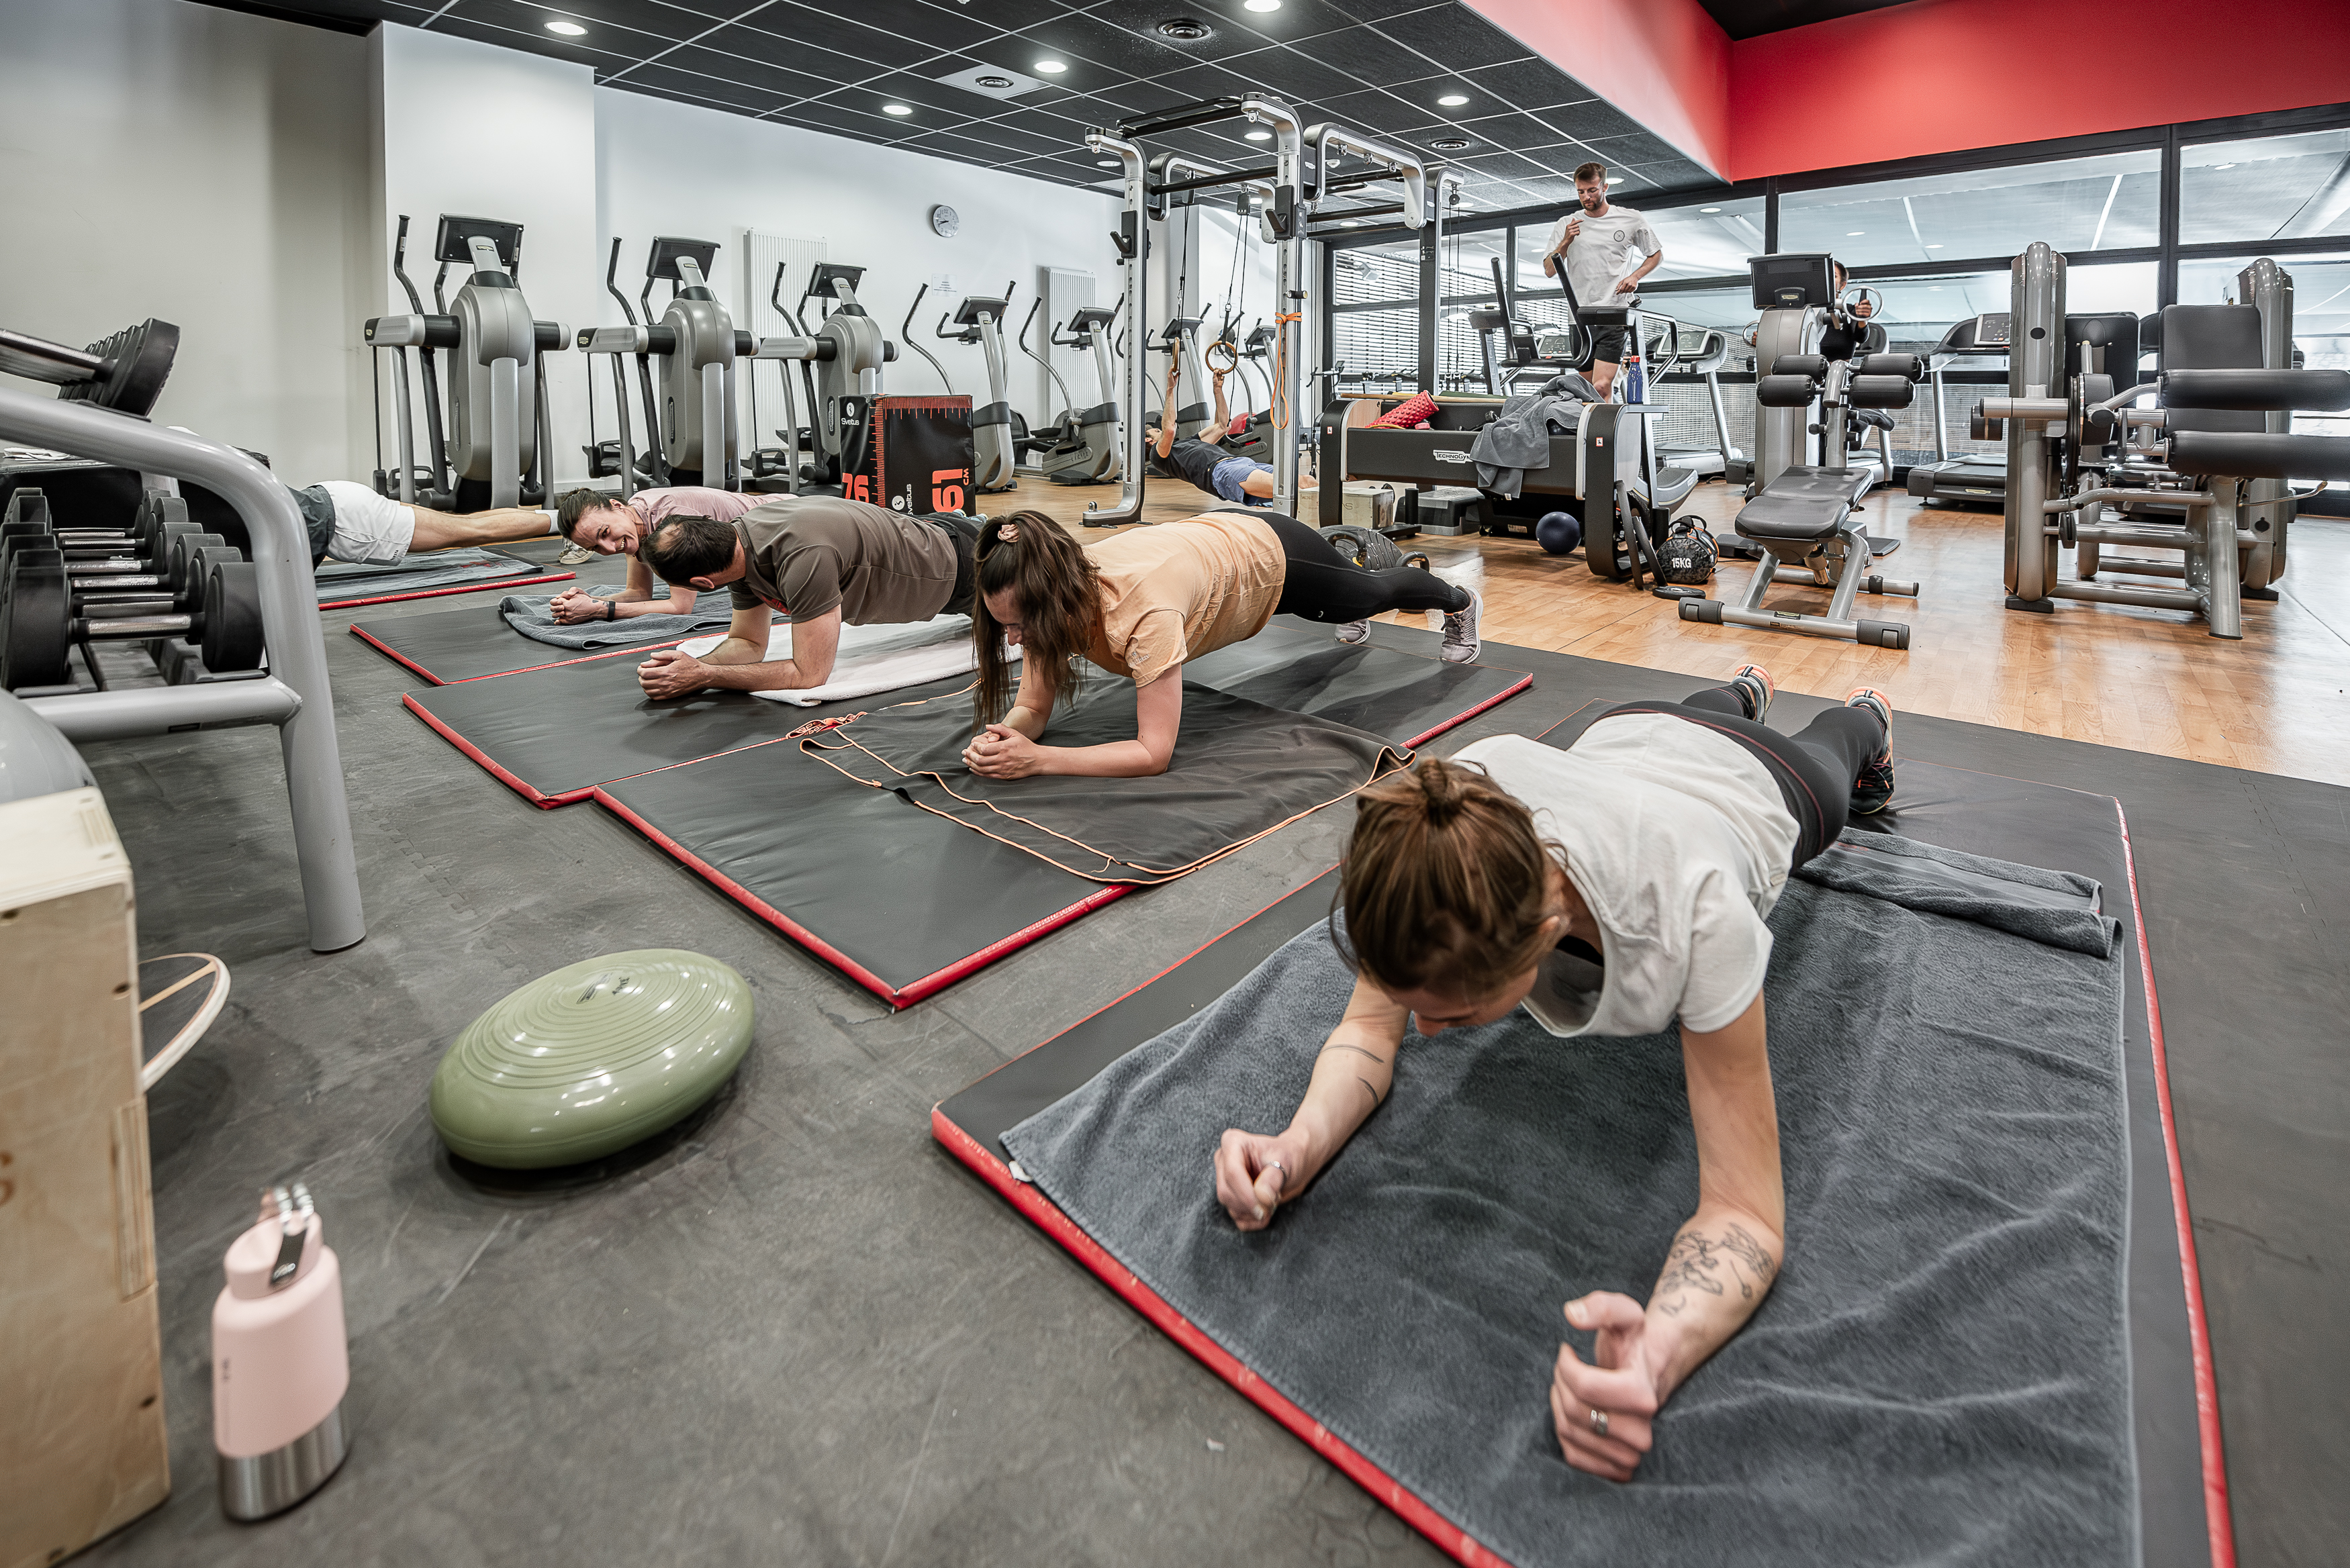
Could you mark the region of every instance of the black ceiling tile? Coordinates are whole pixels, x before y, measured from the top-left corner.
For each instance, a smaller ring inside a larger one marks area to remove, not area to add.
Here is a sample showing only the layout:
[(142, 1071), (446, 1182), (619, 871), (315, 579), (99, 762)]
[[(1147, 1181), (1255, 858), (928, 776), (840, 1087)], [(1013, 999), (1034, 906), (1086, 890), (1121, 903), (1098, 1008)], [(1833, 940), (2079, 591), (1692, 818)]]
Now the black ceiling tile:
[(996, 0), (983, 0), (983, 5), (933, 5), (922, 0), (858, 0), (852, 5), (808, 5), (793, 0), (761, 10), (750, 18), (751, 25), (793, 36), (822, 22), (847, 21), (941, 51), (958, 49), (995, 36), (1005, 24), (995, 18)]
[[(767, 92), (794, 99), (812, 97), (829, 91), (838, 79), (835, 73), (823, 69), (791, 68), (742, 54), (688, 46), (677, 47), (659, 57), (658, 67), (764, 89)], [(802, 51), (797, 57), (806, 66), (820, 66), (819, 56), (826, 61), (837, 59), (819, 51)]]
[(1253, 84), (1245, 78), (1235, 74), (1220, 61), (1207, 61), (1159, 71), (1149, 78), (1152, 84), (1173, 95), (1177, 103), (1197, 101), (1225, 96), (1239, 96)]
[(938, 131), (907, 139), (896, 144), (906, 150), (997, 166), (1015, 161), (1024, 154), (984, 140), (953, 131)]
[(623, 80), (632, 80), (666, 89), (671, 94), (697, 99), (714, 105), (747, 109), (755, 114), (779, 109), (793, 101), (793, 95), (727, 80), (703, 77), (657, 63), (636, 67)]
[(1595, 96), (1583, 85), (1544, 59), (1530, 58), (1461, 72), (1461, 77), (1478, 90), (1519, 109), (1535, 109), (1588, 100)]
[(1355, 20), (1375, 22), (1417, 11), (1452, 8), (1456, 0), (1436, 0), (1432, 5), (1430, 0), (1327, 0), (1328, 4)]
[[(1107, 128), (1134, 111), (1100, 95), (1083, 95), (1070, 94), (1045, 107), (1061, 122), (1085, 128)], [(1037, 130), (1045, 123), (1042, 119), (1031, 120), (1024, 112), (1019, 118), (1020, 123)], [(1029, 107), (1029, 99), (1014, 100), (1024, 111)]]
[(878, 73), (859, 81), (840, 84), (846, 90), (827, 94), (827, 101), (847, 101), (878, 112), (882, 102), (900, 102), (917, 109), (915, 115), (898, 118), (917, 130), (947, 129), (966, 120), (996, 112), (995, 101), (915, 72)]
[(1680, 159), (1686, 156), (1661, 139), (1645, 131), (1638, 131), (1629, 134), (1608, 138), (1580, 137), (1604, 160), (1631, 165), (1641, 165)]
[(798, 5), (775, 5), (758, 11), (728, 33), (745, 27), (804, 47), (811, 47), (884, 67), (901, 67), (943, 51), (951, 45), (937, 46), (859, 24), (844, 16), (831, 15)]
[(1532, 116), (1513, 112), (1456, 122), (1452, 127), (1423, 133), (1432, 140), (1452, 134), (1471, 140), (1475, 147), (1523, 151), (1557, 144), (1563, 140), (1553, 129)]
[(1059, 149), (1081, 147), (1085, 130), (1109, 123), (1101, 114), (1116, 112), (1092, 100), (1071, 99), (1045, 109), (1020, 108), (1007, 110), (1000, 108), (991, 118), (991, 121), (1041, 138), (1052, 140)]
[(1213, 29), (1209, 38), (1173, 45), (1188, 51), (1224, 56), (1261, 48), (1294, 33), (1269, 33), (1259, 25), (1275, 18), (1245, 12), (1239, 0), (1101, 0), (1085, 8), (1084, 15), (1146, 39), (1159, 40), (1159, 23), (1179, 17), (1200, 21)]
[[(577, 40), (568, 40), (544, 34), (535, 36), (498, 26), (480, 23), (452, 16), (443, 16), (433, 24), (432, 31), (591, 67), (600, 77), (635, 63), (641, 55), (618, 54), (588, 48)], [(655, 41), (649, 44), (650, 48), (665, 47)]]
[(1270, 49), (1247, 56), (1230, 63), (1234, 74), (1292, 102), (1299, 99), (1322, 100), (1356, 90), (1358, 85), (1352, 76), (1320, 62), (1308, 52), (1293, 49)]
[(801, 102), (775, 112), (774, 118), (781, 122), (855, 137), (862, 140), (889, 141), (909, 133), (907, 130), (877, 115), (858, 112), (831, 99)]
[(1459, 70), (1525, 58), (1531, 51), (1461, 4), (1404, 14), (1376, 24), (1380, 32), (1416, 49), (1445, 67)]
[(915, 3), (967, 15), (995, 28), (1011, 32), (1048, 22), (1081, 6), (1081, 0), (1065, 4), (1060, 0), (976, 0), (975, 4), (965, 5), (954, 4), (954, 0), (915, 0)]
[(1345, 72), (1367, 88), (1409, 79), (1427, 74), (1432, 67), (1428, 60), (1411, 49), (1361, 26), (1319, 37), (1311, 42), (1315, 57), (1334, 68)]
[(1212, 58), (1211, 44), (1190, 47), (1149, 40), (1136, 34), (1086, 15), (1070, 14), (1022, 30), (1019, 36), (1059, 53), (1069, 59), (1073, 77), (1080, 61), (1108, 67), (1147, 79)]
[(1518, 180), (1543, 177), (1547, 171), (1542, 166), (1517, 154), (1507, 152), (1458, 154), (1454, 161), (1458, 165), (1490, 178)]
[(1116, 78), (1097, 88), (1087, 88), (1089, 97), (1118, 109), (1118, 119), (1160, 112), (1188, 100), (1181, 95), (1154, 82), (1129, 78)]
[(1052, 132), (1038, 132), (1025, 125), (1000, 119), (993, 120), (970, 122), (958, 129), (964, 134), (986, 140), (992, 144), (1022, 156), (1061, 154), (1083, 146), (1079, 137)]
[(1595, 100), (1544, 109), (1535, 112), (1535, 118), (1556, 131), (1560, 137), (1592, 142), (1607, 138), (1625, 136), (1638, 132), (1641, 129), (1627, 116), (1606, 102)]
[(598, 36), (609, 32), (675, 42), (694, 36), (724, 20), (725, 0), (702, 7), (650, 4), (643, 0), (587, 0), (579, 5), (521, 4), (516, 0), (462, 0), (447, 13), (450, 16), (544, 33), (546, 20), (573, 20), (590, 29), (579, 42), (625, 51), (639, 47), (630, 41), (607, 41)]

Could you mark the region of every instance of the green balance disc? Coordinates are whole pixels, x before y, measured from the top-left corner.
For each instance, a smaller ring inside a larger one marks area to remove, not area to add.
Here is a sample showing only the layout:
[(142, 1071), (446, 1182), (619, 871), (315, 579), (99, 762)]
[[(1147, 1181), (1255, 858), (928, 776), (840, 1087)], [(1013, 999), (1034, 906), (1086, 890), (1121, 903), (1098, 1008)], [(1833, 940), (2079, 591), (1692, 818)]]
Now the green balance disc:
[(752, 993), (738, 971), (708, 957), (680, 950), (648, 950), (607, 955), (557, 970), (509, 993), (465, 1029), (438, 1065), (428, 1099), (432, 1121), (452, 1151), (476, 1163), (508, 1168), (535, 1168), (579, 1163), (622, 1149), (675, 1123), (713, 1096), (732, 1075), (748, 1048), (753, 1032)]

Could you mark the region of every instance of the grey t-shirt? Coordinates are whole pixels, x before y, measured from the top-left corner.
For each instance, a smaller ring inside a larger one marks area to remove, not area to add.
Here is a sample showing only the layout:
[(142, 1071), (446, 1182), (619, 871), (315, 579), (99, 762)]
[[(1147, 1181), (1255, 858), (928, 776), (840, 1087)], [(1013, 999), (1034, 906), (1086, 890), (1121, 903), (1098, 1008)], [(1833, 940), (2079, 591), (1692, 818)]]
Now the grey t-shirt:
[(737, 609), (765, 604), (799, 622), (838, 608), (847, 625), (928, 621), (944, 611), (954, 594), (959, 557), (953, 540), (940, 525), (871, 504), (833, 496), (780, 496), (764, 502), (743, 514), (734, 524), (745, 548), (746, 574), (729, 587)]
[(1661, 250), (1660, 242), (1643, 213), (1612, 203), (1604, 214), (1596, 217), (1578, 209), (1565, 215), (1554, 226), (1545, 254), (1562, 243), (1568, 223), (1580, 217), (1581, 226), (1563, 258), (1577, 303), (1582, 306), (1608, 306), (1620, 303), (1614, 286), (1638, 265), (1638, 260)]

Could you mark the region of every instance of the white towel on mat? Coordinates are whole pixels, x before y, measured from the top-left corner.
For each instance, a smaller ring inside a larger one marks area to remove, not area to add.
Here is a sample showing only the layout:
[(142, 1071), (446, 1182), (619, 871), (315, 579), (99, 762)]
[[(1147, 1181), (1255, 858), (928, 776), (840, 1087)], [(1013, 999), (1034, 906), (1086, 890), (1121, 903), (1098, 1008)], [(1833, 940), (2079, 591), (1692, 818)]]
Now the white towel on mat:
[[(804, 707), (879, 694), (970, 672), (975, 669), (969, 616), (943, 615), (921, 623), (844, 626), (830, 680), (817, 688), (757, 691), (754, 696)], [(792, 656), (791, 625), (780, 621), (772, 628), (766, 659), (772, 660)], [(680, 649), (698, 659), (720, 645), (723, 635), (691, 639), (679, 644)], [(1007, 650), (1014, 660), (1020, 656), (1018, 648)]]

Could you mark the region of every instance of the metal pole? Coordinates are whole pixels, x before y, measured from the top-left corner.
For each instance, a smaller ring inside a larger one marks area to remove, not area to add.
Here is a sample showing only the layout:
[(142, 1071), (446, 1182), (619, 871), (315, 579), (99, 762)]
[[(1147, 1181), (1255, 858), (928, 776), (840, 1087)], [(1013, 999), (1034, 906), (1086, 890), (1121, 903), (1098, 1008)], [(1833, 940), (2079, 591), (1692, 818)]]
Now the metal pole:
[(1275, 285), (1276, 368), (1272, 429), (1274, 481), (1274, 509), (1296, 517), (1301, 434), (1305, 415), (1302, 312), (1305, 296), (1303, 276), (1305, 234), (1310, 205), (1303, 198), (1304, 129), (1294, 110), (1279, 99), (1251, 96), (1241, 105), (1245, 118), (1271, 126), (1275, 132), (1276, 169), (1273, 212), (1279, 238), (1275, 246)]
[(1122, 459), (1120, 499), (1110, 508), (1088, 502), (1087, 522), (1103, 525), (1141, 521), (1144, 489), (1145, 445), (1142, 422), (1149, 397), (1149, 369), (1146, 351), (1149, 229), (1146, 196), (1148, 175), (1144, 152), (1136, 143), (1093, 130), (1085, 140), (1092, 152), (1118, 157), (1125, 195), (1120, 234), (1121, 264), (1128, 272), (1123, 306), (1124, 329), (1131, 348), (1126, 358), (1120, 396)]
[[(2008, 470), (2005, 542), (2009, 608), (2047, 608), (2054, 548), (2042, 504), (2048, 499), (2050, 473), (2045, 419), (2012, 419), (2005, 421)], [(2064, 304), (2064, 259), (2043, 242), (2033, 242), (2012, 265), (2010, 398), (2049, 399), (2059, 376)]]
[[(257, 462), (225, 445), (78, 402), (69, 403), (0, 389), (0, 437), (153, 473), (197, 482), (230, 502), (248, 527), (272, 672), (300, 701), (281, 722), (281, 741), (311, 947), (323, 953), (351, 946), (366, 936), (306, 524), (285, 486)], [(112, 691), (70, 701), (86, 704), (103, 699), (127, 699), (108, 705), (161, 719), (150, 732), (169, 729), (174, 713), (197, 713), (207, 687)]]

